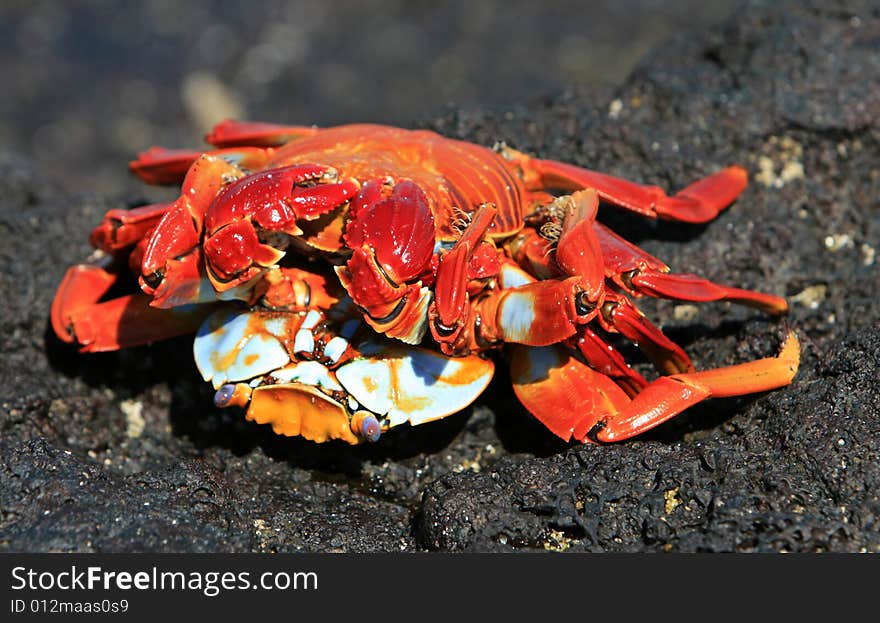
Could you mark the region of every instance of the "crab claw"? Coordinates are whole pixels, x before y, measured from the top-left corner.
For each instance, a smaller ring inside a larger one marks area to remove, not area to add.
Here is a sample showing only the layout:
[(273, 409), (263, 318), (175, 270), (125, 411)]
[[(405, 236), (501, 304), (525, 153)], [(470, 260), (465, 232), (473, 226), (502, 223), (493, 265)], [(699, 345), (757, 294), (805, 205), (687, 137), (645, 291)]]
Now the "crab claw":
[(431, 292), (416, 280), (430, 265), (435, 243), (434, 218), (427, 197), (420, 187), (411, 181), (372, 180), (366, 183), (351, 204), (350, 219), (345, 232), (345, 242), (354, 250), (346, 266), (337, 269), (340, 280), (356, 304), (366, 312), (366, 320), (378, 332), (411, 344), (419, 343), (426, 330), (427, 309), (431, 299)]
[(217, 291), (221, 292), (253, 278), (262, 273), (264, 269), (273, 266), (284, 256), (284, 252), (280, 251), (269, 245), (261, 243), (256, 230), (250, 221), (237, 220), (221, 228), (205, 239), (203, 247), (208, 269), (209, 278)]
[[(435, 243), (434, 218), (426, 195), (418, 185), (408, 180), (399, 181), (388, 194), (389, 181), (385, 180), (374, 180), (366, 183), (354, 202), (353, 216), (346, 230), (345, 241), (353, 250), (365, 246), (375, 248), (375, 261), (393, 283), (403, 283), (412, 280), (425, 270), (431, 259)], [(359, 207), (365, 203), (370, 203), (365, 207)]]
[[(209, 155), (201, 155), (190, 167), (182, 186), (180, 197), (167, 208), (153, 230), (144, 248), (139, 280), (143, 291), (154, 297), (152, 305), (158, 307), (170, 307), (176, 305), (201, 302), (207, 293), (202, 292), (201, 254), (199, 247), (205, 215), (223, 185), (223, 180), (242, 175), (240, 169), (221, 158)], [(209, 296), (208, 300), (217, 298)]]
[(230, 185), (217, 197), (206, 214), (204, 248), (209, 277), (216, 291), (222, 292), (252, 279), (280, 260), (288, 243), (287, 237), (300, 236), (303, 232), (296, 222), (313, 220), (341, 206), (354, 196), (360, 185), (354, 180), (336, 181), (336, 172), (332, 168), (313, 164), (301, 164), (262, 172), (248, 176)]
[[(345, 338), (328, 332), (325, 316), (314, 310), (304, 314), (256, 311), (234, 312), (225, 309), (208, 318), (198, 333), (194, 347), (196, 362), (205, 379), (212, 382), (217, 390), (214, 403), (219, 407), (247, 406), (247, 419), (271, 425), (276, 433), (290, 436), (299, 435), (318, 442), (341, 438), (351, 444), (378, 440), (382, 432), (405, 423), (416, 425), (441, 418), (465, 408), (479, 396), (492, 378), (494, 367), (491, 361), (476, 356), (455, 358), (381, 338), (350, 344)], [(345, 341), (345, 355), (340, 357), (331, 345)]]

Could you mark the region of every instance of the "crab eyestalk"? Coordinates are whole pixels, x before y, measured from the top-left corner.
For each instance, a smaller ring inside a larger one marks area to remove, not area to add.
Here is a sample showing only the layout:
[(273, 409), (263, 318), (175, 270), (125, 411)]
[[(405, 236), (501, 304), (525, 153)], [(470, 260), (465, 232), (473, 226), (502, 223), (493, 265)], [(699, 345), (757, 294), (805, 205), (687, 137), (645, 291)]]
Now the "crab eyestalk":
[(359, 411), (352, 417), (351, 424), (351, 428), (353, 433), (366, 441), (373, 443), (377, 442), (380, 438), (382, 433), (382, 428), (380, 423), (376, 417), (371, 413), (364, 411)]
[(247, 405), (250, 400), (252, 392), (251, 388), (245, 383), (239, 383), (235, 384), (226, 384), (220, 387), (216, 392), (214, 398), (214, 403), (217, 408), (225, 408), (234, 406), (243, 407)]

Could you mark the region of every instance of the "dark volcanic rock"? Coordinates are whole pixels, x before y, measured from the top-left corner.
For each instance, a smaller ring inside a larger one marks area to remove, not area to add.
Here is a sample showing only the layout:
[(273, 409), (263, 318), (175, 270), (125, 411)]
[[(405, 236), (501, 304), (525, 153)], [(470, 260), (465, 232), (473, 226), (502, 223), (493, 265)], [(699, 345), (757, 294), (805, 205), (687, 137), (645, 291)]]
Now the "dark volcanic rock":
[(751, 422), (735, 435), (668, 444), (638, 443), (606, 448), (583, 446), (549, 459), (504, 462), (485, 475), (446, 475), (427, 489), (418, 533), (424, 546), (441, 549), (500, 549), (502, 545), (621, 551), (651, 550), (702, 551), (877, 551), (880, 547), (880, 423), (876, 413), (880, 399), (880, 329), (857, 331), (834, 348), (814, 379), (799, 382), (800, 392), (773, 394), (751, 406), (745, 417)]
[(190, 459), (156, 470), (125, 477), (107, 472), (93, 462), (81, 460), (68, 450), (58, 450), (41, 437), (25, 442), (0, 444), (4, 460), (1, 492), (5, 500), (28, 500), (28, 505), (14, 510), (5, 520), (10, 525), (3, 535), (13, 546), (17, 543), (30, 543), (30, 549), (41, 551), (241, 551), (250, 549), (252, 538), (223, 481), (222, 475), (204, 462)]
[[(430, 124), (442, 132), (490, 145), (500, 139), (519, 149), (675, 189), (732, 161), (748, 166), (753, 182), (735, 206), (704, 228), (649, 222), (603, 209), (601, 218), (681, 272), (699, 272), (710, 279), (785, 295), (793, 302), (788, 321), (803, 341), (802, 368), (791, 387), (768, 394), (701, 404), (642, 438), (622, 445), (569, 447), (557, 442), (513, 402), (503, 371), (477, 407), (436, 424), (390, 433), (379, 445), (355, 449), (279, 438), (235, 414), (212, 409), (210, 389), (199, 382), (187, 339), (97, 356), (80, 356), (47, 333), (48, 304), (65, 266), (88, 256), (87, 232), (111, 204), (51, 188), (13, 154), (0, 157), (0, 289), (7, 298), (0, 310), (0, 432), (0, 549), (19, 551), (359, 551), (429, 549), (464, 550), (880, 551), (880, 402), (878, 398), (878, 273), (874, 254), (880, 240), (880, 44), (880, 12), (871, 3), (841, 2), (832, 11), (816, 3), (750, 2), (728, 23), (707, 33), (686, 33), (656, 50), (617, 91), (579, 90), (501, 113), (454, 111)], [(730, 305), (683, 306), (663, 301), (645, 301), (640, 306), (705, 369), (773, 354), (785, 324)]]

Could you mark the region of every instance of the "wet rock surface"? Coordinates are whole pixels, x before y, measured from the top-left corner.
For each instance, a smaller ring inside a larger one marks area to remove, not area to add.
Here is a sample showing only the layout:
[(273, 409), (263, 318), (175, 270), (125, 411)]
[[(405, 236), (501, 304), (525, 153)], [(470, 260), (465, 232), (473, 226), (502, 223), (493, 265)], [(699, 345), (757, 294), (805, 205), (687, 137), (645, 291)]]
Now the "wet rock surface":
[(752, 2), (726, 23), (705, 33), (684, 33), (649, 55), (627, 81), (615, 89), (575, 90), (550, 99), (494, 112), (454, 110), (427, 125), (444, 133), (490, 145), (499, 139), (522, 150), (674, 189), (733, 161), (749, 167), (752, 183), (734, 207), (703, 228), (648, 222), (602, 208), (600, 218), (681, 272), (696, 272), (714, 280), (788, 296), (793, 310), (784, 323), (724, 303), (687, 306), (665, 301), (640, 301), (640, 307), (692, 356), (699, 369), (727, 365), (775, 353), (786, 322), (796, 329), (803, 345), (801, 369), (792, 386), (766, 395), (706, 402), (636, 441), (608, 447), (562, 445), (514, 403), (503, 369), (475, 407), (440, 422), (390, 433), (377, 445), (356, 448), (281, 438), (231, 412), (213, 409), (210, 389), (197, 377), (188, 338), (107, 354), (82, 356), (58, 342), (46, 329), (50, 300), (65, 267), (89, 256), (88, 231), (113, 204), (102, 197), (72, 194), (44, 184), (37, 170), (14, 152), (0, 154), (0, 327), (0, 549), (15, 551), (406, 551), (410, 550), (727, 551), (880, 551), (880, 440), (878, 278), (875, 250), (880, 242), (880, 72), (880, 13), (868, 3), (773, 3)]

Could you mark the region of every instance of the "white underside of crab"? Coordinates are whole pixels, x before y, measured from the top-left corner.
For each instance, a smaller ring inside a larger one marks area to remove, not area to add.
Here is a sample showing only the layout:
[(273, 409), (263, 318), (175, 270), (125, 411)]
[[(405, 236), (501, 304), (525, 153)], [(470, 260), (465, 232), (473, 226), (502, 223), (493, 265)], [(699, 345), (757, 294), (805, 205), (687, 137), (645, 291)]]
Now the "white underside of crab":
[(263, 388), (282, 388), (300, 392), (346, 409), (349, 414), (366, 410), (375, 415), (383, 430), (405, 423), (419, 424), (438, 419), (461, 410), (473, 402), (490, 382), (494, 369), (492, 361), (476, 356), (453, 358), (431, 350), (408, 345), (376, 335), (369, 330), (361, 331), (362, 339), (355, 337), (359, 327), (346, 320), (338, 334), (330, 329), (334, 325), (320, 312), (313, 310), (303, 314), (255, 310), (247, 311), (221, 310), (207, 319), (198, 332), (194, 346), (195, 361), (203, 377), (217, 388), (230, 384), (245, 383), (256, 392)]

